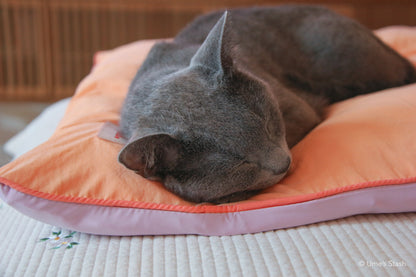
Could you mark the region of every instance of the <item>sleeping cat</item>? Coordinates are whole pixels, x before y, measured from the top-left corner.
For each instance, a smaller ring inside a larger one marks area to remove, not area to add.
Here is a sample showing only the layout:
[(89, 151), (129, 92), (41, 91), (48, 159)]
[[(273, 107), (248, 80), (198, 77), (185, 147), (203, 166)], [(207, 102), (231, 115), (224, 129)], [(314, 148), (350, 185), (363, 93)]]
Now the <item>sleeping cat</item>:
[(379, 40), (368, 30), (354, 21), (336, 14), (322, 7), (289, 5), (276, 7), (241, 8), (224, 12), (216, 12), (199, 17), (177, 35), (173, 41), (158, 42), (152, 49), (132, 82), (121, 113), (121, 132), (130, 140), (119, 154), (119, 162), (146, 178), (161, 180), (167, 189), (189, 201), (221, 203), (245, 199), (281, 180), (289, 170), (291, 162), (290, 148), (298, 142), (313, 128), (322, 121), (322, 110), (331, 103), (362, 94), (411, 83), (416, 80), (416, 73), (411, 64)]

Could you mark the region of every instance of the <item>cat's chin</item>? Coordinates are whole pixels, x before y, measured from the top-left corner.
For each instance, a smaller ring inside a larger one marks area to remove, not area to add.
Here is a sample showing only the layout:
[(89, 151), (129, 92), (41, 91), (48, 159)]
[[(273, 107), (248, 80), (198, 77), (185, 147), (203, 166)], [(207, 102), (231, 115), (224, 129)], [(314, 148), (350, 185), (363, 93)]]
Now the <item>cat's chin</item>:
[(222, 204), (240, 201), (245, 200), (259, 193), (261, 191), (259, 190), (251, 190), (247, 191), (243, 191), (237, 192), (218, 198), (219, 199), (210, 200), (209, 203), (216, 204)]

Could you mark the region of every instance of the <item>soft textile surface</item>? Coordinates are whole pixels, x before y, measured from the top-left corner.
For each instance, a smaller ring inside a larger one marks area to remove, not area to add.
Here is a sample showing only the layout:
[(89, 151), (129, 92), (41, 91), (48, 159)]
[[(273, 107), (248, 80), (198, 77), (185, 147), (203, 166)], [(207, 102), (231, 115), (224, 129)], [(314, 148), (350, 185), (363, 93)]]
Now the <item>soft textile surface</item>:
[[(416, 276), (416, 213), (358, 216), (295, 228), (253, 234), (230, 236), (213, 236), (209, 237), (192, 235), (121, 237), (100, 236), (78, 233), (71, 238), (54, 241), (39, 241), (43, 237), (56, 238), (52, 233), (58, 229), (25, 216), (4, 204), (0, 205), (0, 251), (0, 276), (6, 277), (35, 276), (75, 276), (87, 277), (118, 276), (350, 276), (360, 277), (375, 276)], [(64, 248), (71, 242), (79, 243), (70, 249)], [(71, 232), (62, 230), (62, 238)], [(50, 249), (60, 244), (64, 245), (58, 249)]]
[[(146, 180), (118, 164), (116, 156), (122, 146), (96, 137), (98, 132), (106, 121), (118, 123), (120, 108), (130, 82), (154, 41), (141, 41), (99, 54), (96, 58), (97, 63), (91, 74), (82, 81), (69, 105), (65, 116), (50, 140), (6, 166), (0, 169), (0, 183), (4, 183), (3, 195), (9, 193), (10, 189), (35, 197), (55, 201), (111, 207), (124, 207), (192, 213), (221, 213), (246, 211), (305, 202), (365, 188), (411, 183), (416, 181), (416, 108), (416, 85), (391, 89), (373, 94), (354, 98), (331, 106), (327, 114), (327, 119), (292, 149), (293, 163), (290, 174), (279, 184), (246, 201), (217, 206), (207, 204), (199, 205), (185, 201), (165, 190), (161, 184)], [(408, 28), (396, 33), (388, 29), (379, 32), (380, 36), (404, 54), (410, 57), (415, 54), (410, 45), (416, 48), (415, 37), (416, 29)]]
[(43, 110), (41, 114), (37, 117), (22, 131), (17, 134), (4, 145), (5, 152), (9, 154), (13, 157), (19, 156), (27, 152), (35, 147), (40, 143), (42, 143), (48, 140), (55, 130), (60, 121), (63, 117), (65, 110), (70, 98), (66, 98), (57, 102)]

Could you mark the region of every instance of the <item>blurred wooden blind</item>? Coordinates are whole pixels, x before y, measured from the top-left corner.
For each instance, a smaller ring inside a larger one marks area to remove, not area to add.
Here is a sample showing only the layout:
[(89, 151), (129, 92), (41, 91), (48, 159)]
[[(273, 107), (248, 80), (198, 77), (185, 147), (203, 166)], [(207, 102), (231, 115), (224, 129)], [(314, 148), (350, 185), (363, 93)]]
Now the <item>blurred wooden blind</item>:
[[(228, 7), (277, 4), (285, 1), (216, 0), (70, 0), (0, 0), (0, 101), (52, 101), (72, 95), (77, 84), (91, 69), (93, 54), (97, 51), (111, 48), (140, 39), (171, 37), (197, 15), (211, 10)], [(345, 15), (356, 18), (364, 24), (371, 28), (397, 24), (416, 25), (416, 1), (412, 0), (367, 0), (331, 1), (290, 1), (297, 2), (323, 4)]]

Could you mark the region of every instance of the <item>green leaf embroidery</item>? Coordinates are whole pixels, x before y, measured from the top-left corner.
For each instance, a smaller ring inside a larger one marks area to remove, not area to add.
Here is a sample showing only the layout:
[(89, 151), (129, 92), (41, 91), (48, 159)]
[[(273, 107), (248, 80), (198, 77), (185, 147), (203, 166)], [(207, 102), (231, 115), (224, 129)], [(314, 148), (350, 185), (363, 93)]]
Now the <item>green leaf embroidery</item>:
[(56, 236), (61, 236), (59, 235), (63, 232), (61, 230), (57, 232), (52, 232), (52, 234)]
[(73, 236), (76, 232), (77, 231), (73, 231), (71, 232), (66, 236), (63, 238), (72, 238)]
[(73, 246), (80, 244), (77, 242), (72, 241), (74, 234), (76, 234), (76, 231), (68, 231), (68, 234), (64, 236), (60, 236), (63, 235), (62, 229), (58, 231), (53, 231), (51, 236), (39, 239), (40, 242), (44, 242), (46, 241), (55, 246), (49, 249), (57, 249), (62, 248), (69, 249), (73, 248)]

